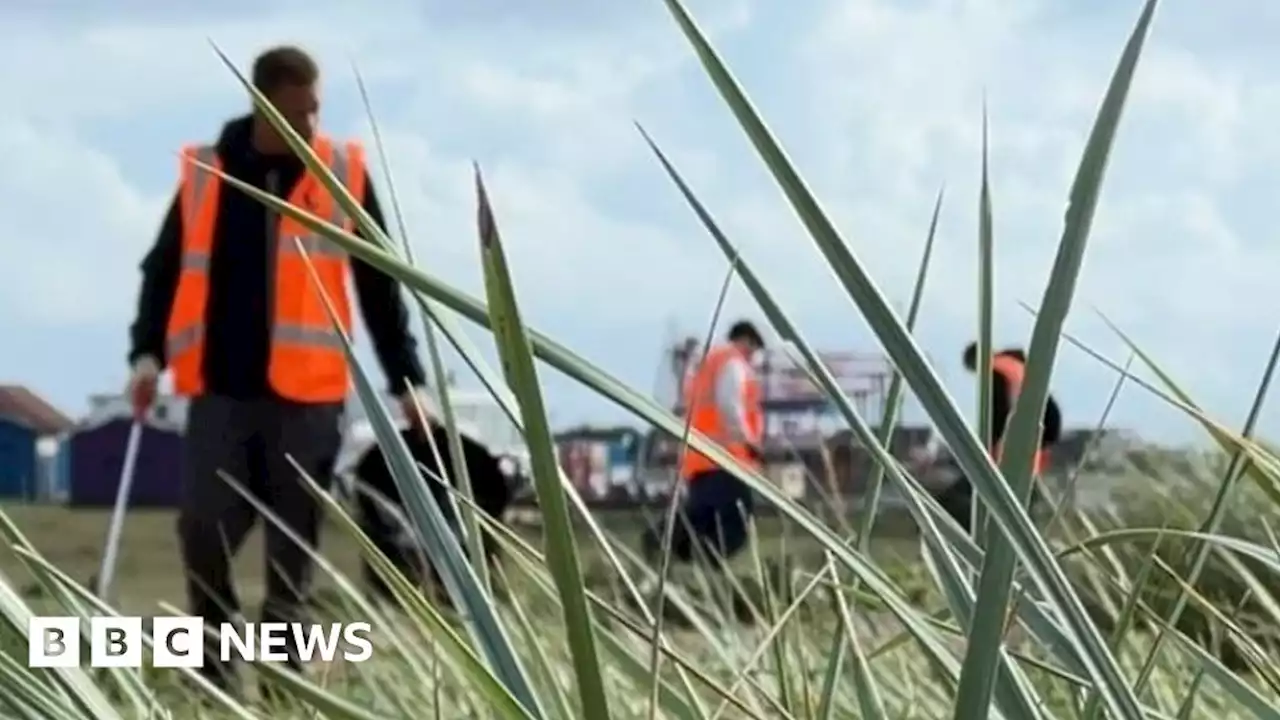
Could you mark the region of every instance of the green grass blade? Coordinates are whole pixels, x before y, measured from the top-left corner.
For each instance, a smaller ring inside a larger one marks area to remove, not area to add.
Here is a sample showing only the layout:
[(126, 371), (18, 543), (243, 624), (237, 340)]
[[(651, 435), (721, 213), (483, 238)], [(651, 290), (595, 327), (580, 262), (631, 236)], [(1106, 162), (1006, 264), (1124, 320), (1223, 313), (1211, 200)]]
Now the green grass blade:
[[(1108, 709), (1121, 717), (1138, 715), (1139, 705), (1062, 569), (1055, 564), (1048, 549), (1015, 494), (1001, 478), (930, 367), (889, 306), (878, 288), (856, 259), (712, 47), (679, 0), (666, 0), (667, 6), (695, 50), (703, 66), (836, 274), (895, 362), (906, 375), (922, 405), (931, 415), (959, 463), (1028, 567), (1029, 574), (1073, 632), (1074, 646), (1092, 681), (1104, 689)], [(979, 717), (985, 712), (991, 694), (986, 669), (979, 668), (978, 693), (969, 692)], [(1030, 448), (1024, 448), (1021, 456), (1011, 451), (1004, 460), (1023, 458), (1018, 464), (1030, 469)], [(999, 643), (983, 647), (984, 662), (994, 662)], [(1145, 29), (1153, 6), (1149, 6), (1138, 29)], [(1043, 372), (1039, 383), (1047, 385), (1047, 374)]]
[[(836, 710), (839, 684), (842, 679), (846, 655), (843, 638), (857, 632), (857, 628), (848, 624), (853, 621), (845, 618), (850, 614), (837, 611), (836, 616), (837, 625), (834, 631), (842, 640), (828, 654), (828, 660), (823, 676), (819, 698), (819, 706), (815, 715), (815, 720), (831, 720)], [(855, 654), (855, 661), (864, 665), (854, 667), (855, 681), (862, 682), (863, 676), (870, 676), (866, 663), (865, 654)], [(844, 593), (837, 587), (833, 587), (830, 592), (833, 607), (845, 603)], [(870, 677), (871, 687), (865, 688), (859, 686), (855, 688), (861, 702), (863, 692), (877, 692), (873, 677)], [(862, 713), (864, 717), (874, 717), (864, 709)], [(839, 584), (839, 574), (832, 574)], [(834, 563), (834, 559), (829, 558), (829, 562)]]
[[(944, 196), (944, 188), (940, 188), (936, 197), (905, 322), (907, 333), (913, 332), (919, 315), (933, 252)], [(878, 512), (886, 469), (883, 465), (876, 463), (872, 469), (862, 516), (858, 524), (858, 540), (860, 548), (865, 549), (871, 537)], [(877, 437), (881, 444), (888, 448), (903, 400), (904, 390), (904, 377), (895, 368), (887, 391), (884, 411)]]
[[(430, 300), (422, 300), (419, 314), (438, 395), (441, 417), (446, 427), (453, 475), (464, 497), (473, 499), (474, 495), (453, 405), (447, 375), (432, 320), (438, 313), (428, 311), (427, 305), (432, 304)], [(353, 67), (359, 92), (369, 121), (375, 147), (380, 158), (385, 183), (392, 205), (401, 243), (401, 250), (408, 265), (416, 266), (413, 248), (409, 240), (409, 233), (380, 129), (374, 113), (366, 85), (361, 74)], [(483, 537), (480, 533), (480, 524), (473, 511), (464, 508), (459, 512), (455, 507), (455, 515), (463, 522), (470, 558), (477, 559), (484, 557)], [(473, 565), (486, 592), (492, 593), (488, 564), (474, 560)], [(434, 442), (431, 443), (437, 467), (445, 468)]]
[[(1140, 568), (1138, 574), (1135, 578), (1125, 602), (1120, 612), (1110, 640), (1110, 645), (1114, 653), (1118, 651), (1134, 620), (1138, 617), (1143, 593), (1156, 566), (1155, 559), (1160, 545), (1165, 536), (1161, 534), (1157, 534), (1146, 556), (1146, 561)], [(1088, 720), (1099, 720), (1102, 710), (1099, 697), (1096, 692), (1092, 692), (1081, 715)]]
[[(67, 701), (95, 717), (111, 719), (123, 719), (108, 697), (84, 668), (52, 668), (37, 670), (34, 674), (43, 675), (64, 694)], [(0, 573), (0, 612), (6, 622), (24, 637), (31, 617), (35, 614), (26, 602), (13, 591), (13, 584)], [(28, 547), (16, 546), (13, 551), (20, 553), (27, 552), (43, 566), (46, 573), (53, 573), (54, 569), (45, 559)]]
[(478, 166), (475, 175), (478, 210), (478, 228), (487, 294), (494, 324), (494, 336), (507, 380), (519, 402), (531, 457), (532, 473), (542, 515), (548, 563), (560, 595), (583, 717), (606, 719), (611, 717), (592, 629), (592, 615), (584, 594), (583, 577), (570, 514), (565, 500), (554, 450), (555, 444), (549, 428), (531, 348), (520, 315), (496, 224)]
[(325, 293), (304, 246), (295, 240), (298, 252), (302, 254), (331, 319), (341, 338), (357, 394), (372, 424), (392, 475), (417, 532), (426, 545), (428, 554), (455, 605), (464, 610), (473, 636), (505, 685), (533, 717), (542, 718), (542, 710), (525, 672), (501, 622), (433, 496), (426, 487), (408, 448), (380, 400), (377, 392), (355, 355), (349, 339), (339, 324), (331, 300)]
[[(1000, 466), (1020, 503), (1026, 505), (1032, 490), (1032, 465), (1041, 432), (1041, 423), (1060, 335), (1074, 295), (1110, 153), (1157, 1), (1148, 0), (1117, 65), (1083, 154), (1073, 185), (1062, 238), (1032, 335), (1026, 378), (1008, 423)], [(1018, 556), (1009, 537), (992, 533), (978, 582), (978, 609), (969, 639), (955, 709), (956, 720), (980, 716), (986, 712), (994, 685), (997, 657), (1005, 628)], [(1105, 673), (1096, 679), (1108, 685), (1099, 690), (1110, 713), (1131, 716), (1139, 711), (1136, 697), (1092, 625), (1079, 628), (1085, 649)]]
[[(542, 686), (547, 689), (545, 695), (550, 695), (549, 705), (552, 709), (549, 720), (571, 720), (574, 715), (569, 696), (556, 675), (557, 663), (558, 658), (551, 655), (545, 643), (539, 636), (539, 631), (543, 628), (535, 627), (537, 620), (532, 618), (517, 594), (512, 594), (509, 600), (512, 612), (516, 619), (516, 624), (527, 645), (533, 649), (534, 657), (533, 670), (534, 676), (540, 678)], [(500, 577), (506, 576), (500, 565), (497, 570)], [(513, 587), (509, 579), (503, 582), (506, 587)]]
[[(984, 448), (992, 448), (993, 419), (991, 415), (993, 344), (992, 340), (995, 271), (992, 206), (989, 170), (989, 148), (988, 113), (984, 100), (982, 120), (981, 175), (979, 206), (978, 319), (976, 372), (978, 436)], [(974, 534), (982, 548), (986, 546), (987, 533), (986, 510), (980, 497), (975, 496), (972, 511)]]
[(1049, 536), (1055, 527), (1066, 516), (1068, 509), (1074, 506), (1074, 497), (1087, 461), (1094, 453), (1101, 441), (1111, 414), (1126, 382), (1131, 376), (1131, 368), (1136, 356), (1130, 354), (1109, 395), (1100, 417), (1094, 428), (1094, 435), (1086, 446), (1077, 465), (1073, 468), (1052, 515), (1045, 525), (1045, 534)]
[[(417, 625), (421, 626), (428, 632), (433, 650), (442, 650), (464, 678), (486, 700), (486, 709), (508, 720), (526, 720), (532, 716), (513, 694), (511, 688), (505, 685), (446, 621), (444, 617), (418, 590), (409, 580), (395, 570), (392, 564), (361, 531), (356, 521), (342, 509), (331, 495), (322, 492), (312, 479), (304, 478), (314, 494), (349, 535), (358, 538), (368, 558), (386, 572), (384, 576), (401, 602), (401, 607)], [(428, 674), (425, 665), (419, 662), (408, 640), (393, 634), (389, 638), (392, 645), (401, 649), (397, 662), (413, 665), (409, 668), (418, 680)], [(341, 581), (340, 588), (346, 596), (354, 600), (361, 617), (377, 617), (377, 610), (358, 595), (358, 590)], [(341, 580), (337, 572), (322, 556), (316, 555), (317, 562), (327, 573)], [(261, 503), (236, 482), (231, 484), (252, 504)], [(273, 514), (264, 506), (260, 511), (270, 520)]]
[[(801, 357), (798, 367), (808, 367), (812, 382), (824, 390), (853, 430), (859, 442), (870, 451), (875, 462), (882, 467), (893, 468), (892, 475), (901, 485), (907, 482), (899, 467), (841, 391), (816, 354), (803, 339), (795, 326), (764, 287), (748, 263), (739, 256), (715, 221), (664, 154), (646, 133), (645, 138), (672, 181), (726, 256), (738, 259), (740, 278), (782, 338), (795, 344)], [(955, 562), (950, 550), (921, 505), (913, 509), (929, 549), (938, 558), (938, 567), (944, 570), (938, 578), (955, 615), (966, 625), (973, 612), (973, 596), (965, 575)], [(1006, 680), (1013, 684), (1002, 687), (1003, 709), (1014, 717), (1034, 717), (1038, 715), (1027, 683), (1010, 663)]]
[[(859, 687), (859, 704), (864, 717), (878, 717), (872, 713), (876, 707), (883, 716), (883, 701), (879, 696), (861, 648), (853, 634), (849, 635), (851, 642), (846, 643), (839, 632), (832, 639), (831, 660), (833, 668), (849, 647), (855, 652), (854, 669)], [(933, 208), (905, 323), (908, 333), (913, 332), (919, 315), (933, 252), (945, 191), (945, 187), (939, 189)], [(884, 483), (886, 466), (874, 462), (868, 482), (861, 516), (857, 524), (858, 547), (864, 551), (868, 548), (879, 512)], [(901, 408), (904, 394), (904, 377), (895, 368), (889, 384), (877, 439), (883, 447), (888, 447), (896, 425), (897, 415)], [(840, 612), (848, 613), (840, 597)]]
[[(692, 403), (686, 411), (684, 435), (681, 440), (673, 470), (672, 486), (673, 490), (664, 513), (657, 582), (655, 592), (656, 596), (650, 658), (651, 690), (649, 701), (649, 720), (656, 720), (658, 679), (661, 666), (661, 655), (658, 641), (663, 633), (674, 533), (677, 522), (687, 522), (678, 512), (682, 494), (687, 488), (679, 470), (688, 451), (688, 439), (692, 426), (693, 408)], [(719, 290), (711, 321), (702, 345), (700, 357), (704, 357), (709, 353), (732, 280), (736, 272), (736, 262), (732, 260)]]
[[(852, 650), (854, 658), (854, 680), (860, 714), (867, 720), (888, 719), (883, 698), (879, 686), (870, 670), (870, 664), (862, 647), (852, 614), (842, 592), (836, 590), (833, 594), (833, 603), (837, 611), (840, 634)], [(823, 701), (824, 707), (829, 708), (830, 702), (827, 693), (835, 692), (833, 687), (824, 693)], [(839, 576), (835, 571), (835, 566), (828, 554), (833, 580), (839, 582)], [(829, 710), (820, 717), (830, 717)]]
[[(536, 568), (528, 573), (530, 579), (552, 603), (559, 604), (559, 596), (548, 574), (537, 570), (546, 566), (546, 557), (511, 530), (493, 521), (485, 520), (489, 530), (497, 536), (506, 548), (526, 566)], [(679, 655), (664, 638), (660, 648), (666, 658), (695, 677), (716, 695), (724, 698), (738, 711), (753, 719), (763, 717), (753, 711), (690, 661)], [(612, 602), (588, 591), (587, 598), (606, 616), (646, 643), (650, 642), (650, 633), (625, 615)], [(686, 705), (675, 702), (670, 705), (664, 703), (663, 708), (681, 718), (707, 717), (693, 702)], [(631, 656), (624, 669), (634, 678), (641, 678), (646, 686), (649, 681), (649, 668)], [(621, 639), (613, 638), (605, 647), (622, 648)], [(681, 612), (690, 615), (696, 614), (687, 606), (681, 606)], [(674, 700), (675, 696), (664, 689), (661, 694)], [(605, 631), (601, 630), (602, 635), (614, 637)]]

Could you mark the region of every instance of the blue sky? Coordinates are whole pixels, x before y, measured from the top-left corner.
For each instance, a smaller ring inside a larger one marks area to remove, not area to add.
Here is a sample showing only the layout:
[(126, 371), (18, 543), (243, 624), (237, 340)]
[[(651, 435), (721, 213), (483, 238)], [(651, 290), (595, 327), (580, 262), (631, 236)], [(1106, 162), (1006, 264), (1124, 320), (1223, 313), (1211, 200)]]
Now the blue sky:
[[(631, 125), (638, 119), (657, 137), (816, 346), (874, 352), (876, 345), (697, 65), (661, 3), (542, 2), (537, 13), (497, 2), (383, 1), (375, 15), (338, 0), (221, 4), (119, 2), (109, 6), (63, 0), (32, 10), (0, 9), (0, 91), (7, 101), (0, 113), (0, 211), (7, 220), (0, 266), (0, 324), (8, 338), (0, 380), (25, 383), (75, 413), (88, 394), (119, 389), (141, 258), (151, 242), (175, 178), (179, 145), (212, 137), (248, 100), (206, 43), (211, 38), (243, 65), (268, 44), (297, 41), (313, 51), (326, 67), (324, 123), (332, 134), (369, 136), (349, 65), (353, 59), (367, 78), (417, 252), (431, 272), (480, 295), (470, 161), (483, 165), (528, 321), (642, 390), (655, 386), (661, 345), (671, 324), (703, 334), (726, 264), (661, 174)], [(1138, 2), (1016, 0), (816, 0), (801, 4), (747, 0), (700, 1), (691, 6), (883, 291), (906, 303), (934, 196), (945, 182), (947, 198), (919, 336), (954, 395), (968, 408), (974, 391), (957, 358), (976, 328), (976, 218), (981, 108), (985, 90), (991, 114), (997, 255), (997, 342), (1025, 344), (1031, 322), (1017, 302), (1038, 302), (1058, 240), (1069, 180), (1115, 59), (1139, 11)], [(1096, 319), (1095, 307), (1109, 314), (1224, 423), (1240, 424), (1280, 321), (1269, 282), (1280, 259), (1267, 211), (1280, 187), (1280, 83), (1272, 72), (1280, 56), (1266, 30), (1280, 23), (1280, 6), (1221, 0), (1211, 5), (1168, 2), (1160, 9), (1111, 166), (1069, 330), (1101, 351), (1122, 361), (1123, 345)], [(1095, 424), (1114, 381), (1111, 371), (1064, 345), (1053, 383), (1072, 425)], [(1198, 438), (1192, 423), (1133, 387), (1122, 396), (1113, 422), (1171, 442)], [(547, 389), (556, 423), (619, 419), (619, 412), (547, 370)], [(729, 314), (758, 315), (744, 292), (737, 290)]]

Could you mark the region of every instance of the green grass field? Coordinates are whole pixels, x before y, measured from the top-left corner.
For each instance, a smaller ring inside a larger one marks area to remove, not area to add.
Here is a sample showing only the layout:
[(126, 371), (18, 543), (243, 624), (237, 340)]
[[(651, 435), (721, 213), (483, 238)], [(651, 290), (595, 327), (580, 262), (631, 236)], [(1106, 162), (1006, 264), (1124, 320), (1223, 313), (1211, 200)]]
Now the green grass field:
[[(163, 600), (183, 608), (183, 572), (178, 552), (174, 510), (132, 510), (127, 517), (114, 584), (115, 600), (120, 611), (145, 615), (157, 612), (157, 603)], [(35, 546), (55, 566), (85, 583), (97, 571), (102, 557), (110, 514), (109, 510), (64, 508), (57, 506), (8, 504), (0, 507)], [(237, 588), (247, 613), (252, 615), (261, 599), (265, 559), (261, 521), (234, 561)], [(800, 535), (785, 540), (780, 520), (765, 515), (756, 522), (762, 558), (776, 558), (783, 552), (814, 568), (822, 561), (819, 545)], [(885, 531), (875, 549), (886, 561), (896, 560), (905, 568), (915, 564), (916, 545), (908, 520), (896, 519), (885, 523)], [(359, 552), (357, 545), (342, 529), (328, 522), (321, 538), (321, 552), (352, 580), (358, 578)], [(635, 547), (644, 522), (641, 512), (609, 510), (598, 513), (596, 518), (618, 538)], [(585, 572), (592, 586), (605, 587), (609, 582), (610, 568), (585, 532), (580, 537)], [(34, 579), (18, 557), (11, 553), (0, 553), (0, 569), (21, 588)], [(515, 529), (535, 546), (540, 543), (538, 527), (518, 524)], [(316, 588), (322, 596), (334, 584), (331, 578), (318, 573)]]

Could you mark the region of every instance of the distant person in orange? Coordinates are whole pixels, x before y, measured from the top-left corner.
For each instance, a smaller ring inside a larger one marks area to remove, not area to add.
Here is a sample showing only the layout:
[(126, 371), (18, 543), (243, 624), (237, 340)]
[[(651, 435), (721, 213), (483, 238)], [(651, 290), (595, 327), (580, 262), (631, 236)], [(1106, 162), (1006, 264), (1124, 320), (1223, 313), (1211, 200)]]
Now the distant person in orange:
[[(764, 347), (763, 338), (751, 322), (741, 321), (732, 326), (725, 343), (712, 348), (687, 377), (684, 397), (692, 428), (721, 446), (747, 467), (759, 468), (762, 461), (763, 412), (760, 382), (752, 361)], [(745, 546), (748, 538), (748, 519), (755, 509), (750, 488), (706, 456), (690, 448), (685, 449), (680, 471), (687, 487), (673, 528), (672, 557), (686, 563), (693, 560), (695, 544), (726, 562)], [(662, 537), (660, 528), (649, 527), (642, 539), (645, 556), (652, 563), (661, 557)]]
[[(1002, 453), (1004, 437), (1010, 415), (1022, 390), (1026, 366), (1026, 356), (1024, 350), (1013, 348), (998, 352), (992, 356), (992, 375), (990, 405), (992, 456), (998, 463)], [(971, 533), (973, 490), (970, 480), (962, 475), (958, 480), (938, 495), (937, 499), (942, 506), (962, 527)], [(1035, 456), (1033, 472), (1038, 476), (1048, 469), (1049, 450), (1061, 437), (1061, 411), (1051, 394), (1047, 399), (1042, 425), (1041, 445)], [(970, 343), (964, 351), (963, 360), (965, 368), (971, 372), (977, 372), (977, 343)]]

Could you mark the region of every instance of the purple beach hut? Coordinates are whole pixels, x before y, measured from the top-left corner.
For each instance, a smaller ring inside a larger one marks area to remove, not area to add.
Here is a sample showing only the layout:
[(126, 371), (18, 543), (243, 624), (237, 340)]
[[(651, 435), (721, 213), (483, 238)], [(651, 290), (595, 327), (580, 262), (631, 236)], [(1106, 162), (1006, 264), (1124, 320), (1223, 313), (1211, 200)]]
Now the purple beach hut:
[[(76, 430), (68, 440), (70, 483), (69, 504), (74, 507), (111, 507), (114, 503), (132, 424), (128, 418), (111, 418), (99, 424), (85, 426)], [(138, 454), (129, 507), (177, 507), (180, 496), (180, 464), (182, 456), (183, 438), (179, 432), (150, 423), (145, 425)]]

